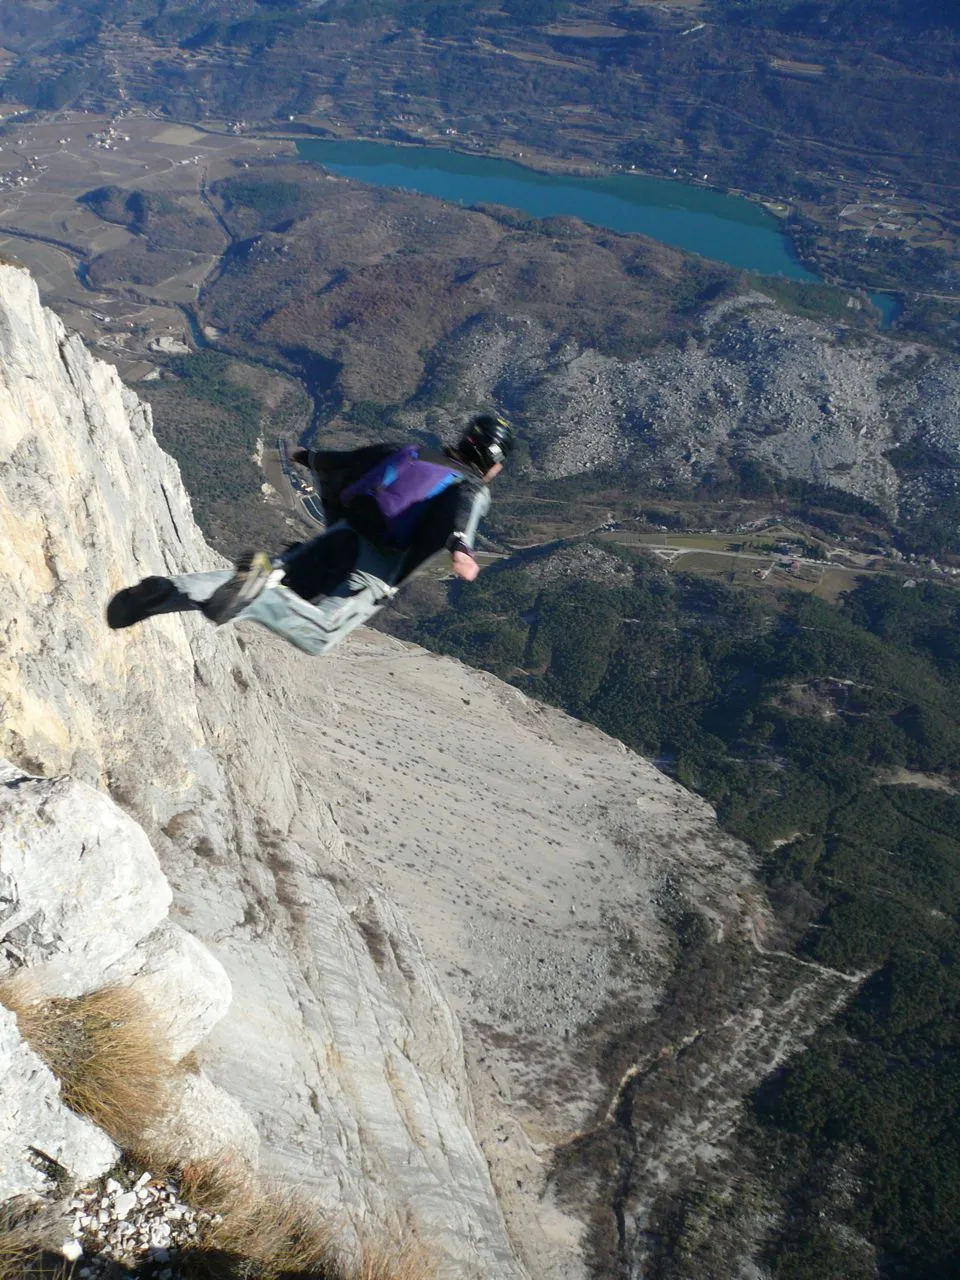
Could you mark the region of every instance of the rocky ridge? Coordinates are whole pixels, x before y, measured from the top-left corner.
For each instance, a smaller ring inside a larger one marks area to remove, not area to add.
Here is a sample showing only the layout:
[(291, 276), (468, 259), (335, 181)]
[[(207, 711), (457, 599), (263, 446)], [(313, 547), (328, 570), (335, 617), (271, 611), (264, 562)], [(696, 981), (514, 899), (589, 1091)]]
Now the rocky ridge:
[[(462, 371), (460, 393), (465, 407), (491, 396), (521, 412), (530, 437), (535, 472), (551, 478), (622, 466), (648, 484), (692, 484), (724, 459), (756, 459), (786, 476), (858, 495), (895, 516), (904, 497), (921, 506), (956, 477), (960, 462), (960, 362), (919, 347), (787, 315), (763, 295), (747, 293), (719, 304), (706, 313), (698, 332), (679, 346), (663, 346), (636, 360), (620, 359), (554, 336), (536, 318), (516, 316), (468, 324), (445, 344), (445, 358)], [(890, 450), (911, 440), (941, 457), (919, 477), (901, 478), (889, 457)], [(411, 426), (423, 418), (409, 414)]]

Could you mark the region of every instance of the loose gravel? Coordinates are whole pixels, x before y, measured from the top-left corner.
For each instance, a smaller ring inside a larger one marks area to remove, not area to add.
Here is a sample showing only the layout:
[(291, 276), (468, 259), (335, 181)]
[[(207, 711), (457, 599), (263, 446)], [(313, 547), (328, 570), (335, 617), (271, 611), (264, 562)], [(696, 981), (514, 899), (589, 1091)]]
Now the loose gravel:
[(221, 1221), (220, 1216), (190, 1206), (181, 1199), (176, 1185), (145, 1172), (138, 1176), (134, 1169), (75, 1192), (66, 1203), (68, 1231), (58, 1250), (75, 1267), (71, 1275), (78, 1280), (96, 1280), (108, 1276), (117, 1278), (117, 1268), (136, 1271), (138, 1277), (175, 1280), (180, 1276), (179, 1257), (199, 1246), (207, 1230)]

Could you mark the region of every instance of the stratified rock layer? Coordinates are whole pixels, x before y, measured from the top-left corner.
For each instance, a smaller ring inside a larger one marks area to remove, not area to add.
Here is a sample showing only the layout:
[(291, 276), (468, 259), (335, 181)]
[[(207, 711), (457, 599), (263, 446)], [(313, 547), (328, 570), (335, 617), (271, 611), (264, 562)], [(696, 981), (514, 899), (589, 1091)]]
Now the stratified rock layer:
[[(261, 1134), (263, 1165), (311, 1188), (348, 1222), (419, 1233), (459, 1275), (520, 1276), (480, 1148), (470, 1128), (471, 1109), (458, 1024), (416, 939), (396, 910), (347, 863), (320, 779), (303, 775), (287, 753), (286, 691), (304, 684), (306, 660), (266, 637), (210, 627), (202, 617), (167, 616), (130, 631), (111, 634), (102, 617), (109, 593), (150, 573), (183, 572), (219, 564), (196, 528), (176, 465), (156, 446), (146, 408), (39, 303), (34, 283), (24, 271), (0, 266), (0, 541), (6, 549), (0, 593), (0, 697), (5, 709), (0, 747), (22, 772), (70, 776), (108, 789), (147, 831), (173, 892), (172, 918), (208, 947), (229, 976), (234, 1002), (200, 1054), (207, 1075), (241, 1102)], [(157, 967), (144, 957), (140, 975), (156, 983), (186, 961), (182, 950)]]
[[(418, 1234), (441, 1255), (451, 1276), (575, 1280), (602, 1274), (590, 1238), (615, 1229), (613, 1193), (630, 1212), (620, 1222), (639, 1239), (659, 1191), (725, 1159), (740, 1098), (844, 997), (836, 976), (764, 953), (738, 988), (736, 1015), (721, 1007), (697, 1033), (704, 1070), (647, 1130), (635, 1098), (636, 1062), (613, 1080), (604, 1053), (614, 1017), (652, 1033), (675, 951), (674, 923), (690, 909), (709, 922), (713, 936), (761, 951), (766, 908), (744, 848), (719, 834), (711, 809), (611, 739), (466, 668), (371, 634), (356, 635), (328, 660), (310, 660), (250, 625), (216, 630), (198, 615), (166, 615), (119, 634), (107, 631), (101, 611), (109, 592), (146, 574), (191, 571), (218, 563), (197, 531), (176, 467), (155, 445), (146, 409), (40, 306), (29, 276), (0, 267), (0, 536), (14, 548), (0, 581), (0, 695), (6, 707), (0, 746), (22, 772), (66, 774), (107, 789), (145, 830), (173, 891), (172, 922), (205, 946), (228, 976), (233, 1002), (197, 1052), (207, 1075), (255, 1121), (263, 1166), (311, 1189), (350, 1223)], [(184, 936), (163, 922), (133, 948), (127, 972), (163, 1002), (178, 973), (208, 967)], [(561, 1153), (582, 1142), (612, 1140), (631, 1103), (644, 1156), (557, 1176)], [(519, 322), (476, 375), (489, 385), (539, 337)], [(205, 1088), (184, 1092), (180, 1116), (206, 1135), (217, 1101)], [(207, 1021), (199, 1003), (197, 1019), (169, 1031), (190, 1040)]]

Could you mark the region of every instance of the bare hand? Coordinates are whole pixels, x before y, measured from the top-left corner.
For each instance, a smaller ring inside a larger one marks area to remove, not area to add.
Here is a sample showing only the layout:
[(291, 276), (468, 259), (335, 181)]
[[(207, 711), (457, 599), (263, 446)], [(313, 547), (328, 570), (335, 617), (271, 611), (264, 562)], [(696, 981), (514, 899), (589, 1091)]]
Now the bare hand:
[(476, 560), (465, 552), (457, 550), (452, 553), (452, 565), (455, 575), (465, 581), (473, 581), (479, 574), (480, 568)]

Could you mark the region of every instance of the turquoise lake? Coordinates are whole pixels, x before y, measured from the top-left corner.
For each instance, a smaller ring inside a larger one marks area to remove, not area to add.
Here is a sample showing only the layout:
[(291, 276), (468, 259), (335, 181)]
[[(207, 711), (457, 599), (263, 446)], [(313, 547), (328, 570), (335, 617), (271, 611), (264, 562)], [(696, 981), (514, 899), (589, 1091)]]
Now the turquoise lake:
[(296, 141), (301, 158), (320, 163), (331, 172), (370, 184), (407, 190), (466, 205), (485, 203), (500, 204), (538, 218), (569, 214), (593, 225), (625, 233), (637, 233), (737, 268), (804, 281), (819, 280), (796, 259), (774, 216), (752, 201), (681, 183), (623, 173), (597, 179), (547, 175), (513, 162), (429, 148), (367, 142), (344, 142), (313, 139)]

